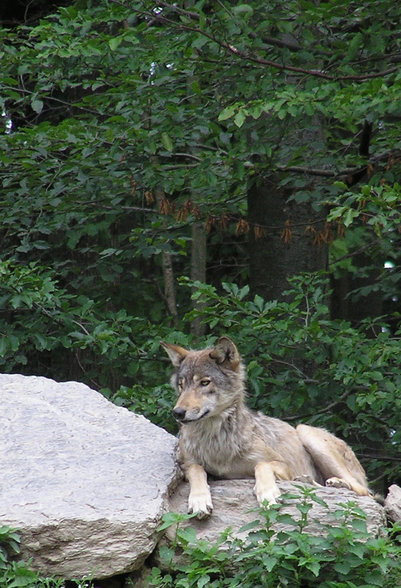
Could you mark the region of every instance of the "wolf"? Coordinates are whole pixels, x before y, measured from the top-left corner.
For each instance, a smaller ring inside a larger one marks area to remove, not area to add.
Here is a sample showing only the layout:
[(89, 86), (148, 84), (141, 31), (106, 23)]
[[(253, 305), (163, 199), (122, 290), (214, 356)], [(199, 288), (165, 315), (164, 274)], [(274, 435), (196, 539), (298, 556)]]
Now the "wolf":
[(275, 503), (280, 495), (276, 480), (305, 480), (317, 485), (347, 488), (362, 496), (370, 495), (365, 473), (351, 448), (343, 441), (323, 429), (301, 424), (295, 428), (281, 420), (251, 411), (245, 404), (245, 366), (235, 345), (229, 338), (224, 336), (219, 339), (214, 347), (196, 351), (165, 342), (161, 342), (175, 368), (171, 382), (180, 395), (172, 413), (180, 424), (179, 447), (179, 460), (190, 487), (188, 502), (188, 513), (195, 513), (199, 519), (207, 517), (212, 513), (213, 505), (206, 474), (222, 479), (255, 478), (254, 492), (260, 505)]

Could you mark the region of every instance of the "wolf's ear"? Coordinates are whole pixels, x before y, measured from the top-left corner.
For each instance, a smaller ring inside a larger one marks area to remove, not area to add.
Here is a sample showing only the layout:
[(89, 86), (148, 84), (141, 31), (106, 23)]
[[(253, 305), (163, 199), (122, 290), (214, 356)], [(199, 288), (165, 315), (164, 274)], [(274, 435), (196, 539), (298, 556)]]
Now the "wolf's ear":
[(169, 356), (172, 363), (175, 367), (179, 367), (184, 358), (188, 355), (189, 351), (179, 346), (162, 341), (160, 343), (164, 348)]
[(210, 357), (216, 361), (216, 363), (222, 366), (233, 370), (238, 371), (241, 362), (241, 358), (235, 345), (228, 337), (221, 337), (217, 342), (214, 348), (210, 353)]

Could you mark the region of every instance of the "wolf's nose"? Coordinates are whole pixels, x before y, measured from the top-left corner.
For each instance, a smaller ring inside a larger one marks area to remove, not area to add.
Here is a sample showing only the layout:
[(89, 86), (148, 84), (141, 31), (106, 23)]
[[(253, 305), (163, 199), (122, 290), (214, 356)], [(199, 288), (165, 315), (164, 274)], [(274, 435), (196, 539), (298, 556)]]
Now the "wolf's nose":
[(186, 412), (186, 410), (178, 407), (173, 409), (173, 414), (176, 419), (179, 420), (179, 421), (184, 419)]

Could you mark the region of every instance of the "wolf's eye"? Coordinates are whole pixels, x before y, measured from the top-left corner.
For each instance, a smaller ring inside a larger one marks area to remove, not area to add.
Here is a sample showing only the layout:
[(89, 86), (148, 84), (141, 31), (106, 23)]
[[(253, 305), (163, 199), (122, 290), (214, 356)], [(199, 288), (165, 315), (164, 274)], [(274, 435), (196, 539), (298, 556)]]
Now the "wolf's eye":
[(201, 380), (200, 383), (201, 386), (204, 387), (208, 386), (210, 384), (211, 380), (207, 378), (205, 378)]

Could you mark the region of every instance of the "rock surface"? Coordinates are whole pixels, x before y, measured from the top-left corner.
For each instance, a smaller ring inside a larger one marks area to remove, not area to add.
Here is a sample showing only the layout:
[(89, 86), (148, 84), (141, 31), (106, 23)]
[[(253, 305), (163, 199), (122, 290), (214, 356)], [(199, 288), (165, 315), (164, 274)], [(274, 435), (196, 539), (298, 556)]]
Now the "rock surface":
[(0, 375), (0, 462), (1, 466), (0, 493), (0, 523), (20, 530), (23, 559), (32, 558), (32, 566), (42, 574), (75, 578), (90, 574), (98, 579), (138, 569), (154, 548), (157, 540), (156, 530), (167, 504), (168, 493), (180, 479), (174, 457), (177, 439), (144, 418), (112, 404), (101, 395), (82, 384), (74, 382), (58, 383), (45, 378), (14, 375)]
[[(184, 524), (195, 527), (198, 539), (204, 539), (213, 543), (227, 527), (232, 527), (235, 536), (245, 537), (246, 533), (238, 533), (238, 529), (256, 519), (261, 519), (261, 515), (254, 511), (258, 507), (253, 492), (254, 480), (229, 480), (225, 481), (210, 481), (214, 509), (212, 516), (204, 520), (191, 519)], [(308, 514), (309, 525), (305, 529), (310, 533), (318, 535), (322, 533), (320, 522), (335, 524), (334, 512), (339, 510), (338, 503), (353, 502), (367, 514), (367, 530), (371, 536), (379, 536), (386, 525), (386, 519), (383, 507), (371, 498), (358, 496), (350, 490), (324, 487), (317, 488), (304, 484), (309, 488), (313, 488), (315, 494), (327, 504), (328, 509), (315, 502)], [(170, 510), (174, 512), (185, 513), (189, 488), (188, 484), (181, 484), (170, 499)], [(297, 520), (301, 517), (295, 505), (296, 500), (283, 498), (281, 504), (280, 513), (289, 514)], [(279, 482), (278, 484), (282, 493), (301, 494), (299, 488), (302, 484), (298, 482)], [(174, 531), (171, 527), (166, 536), (172, 540)], [(289, 524), (287, 530), (292, 528)]]
[(390, 521), (395, 522), (401, 522), (401, 489), (398, 485), (393, 484), (389, 488), (388, 494), (385, 500), (384, 506), (387, 515)]

